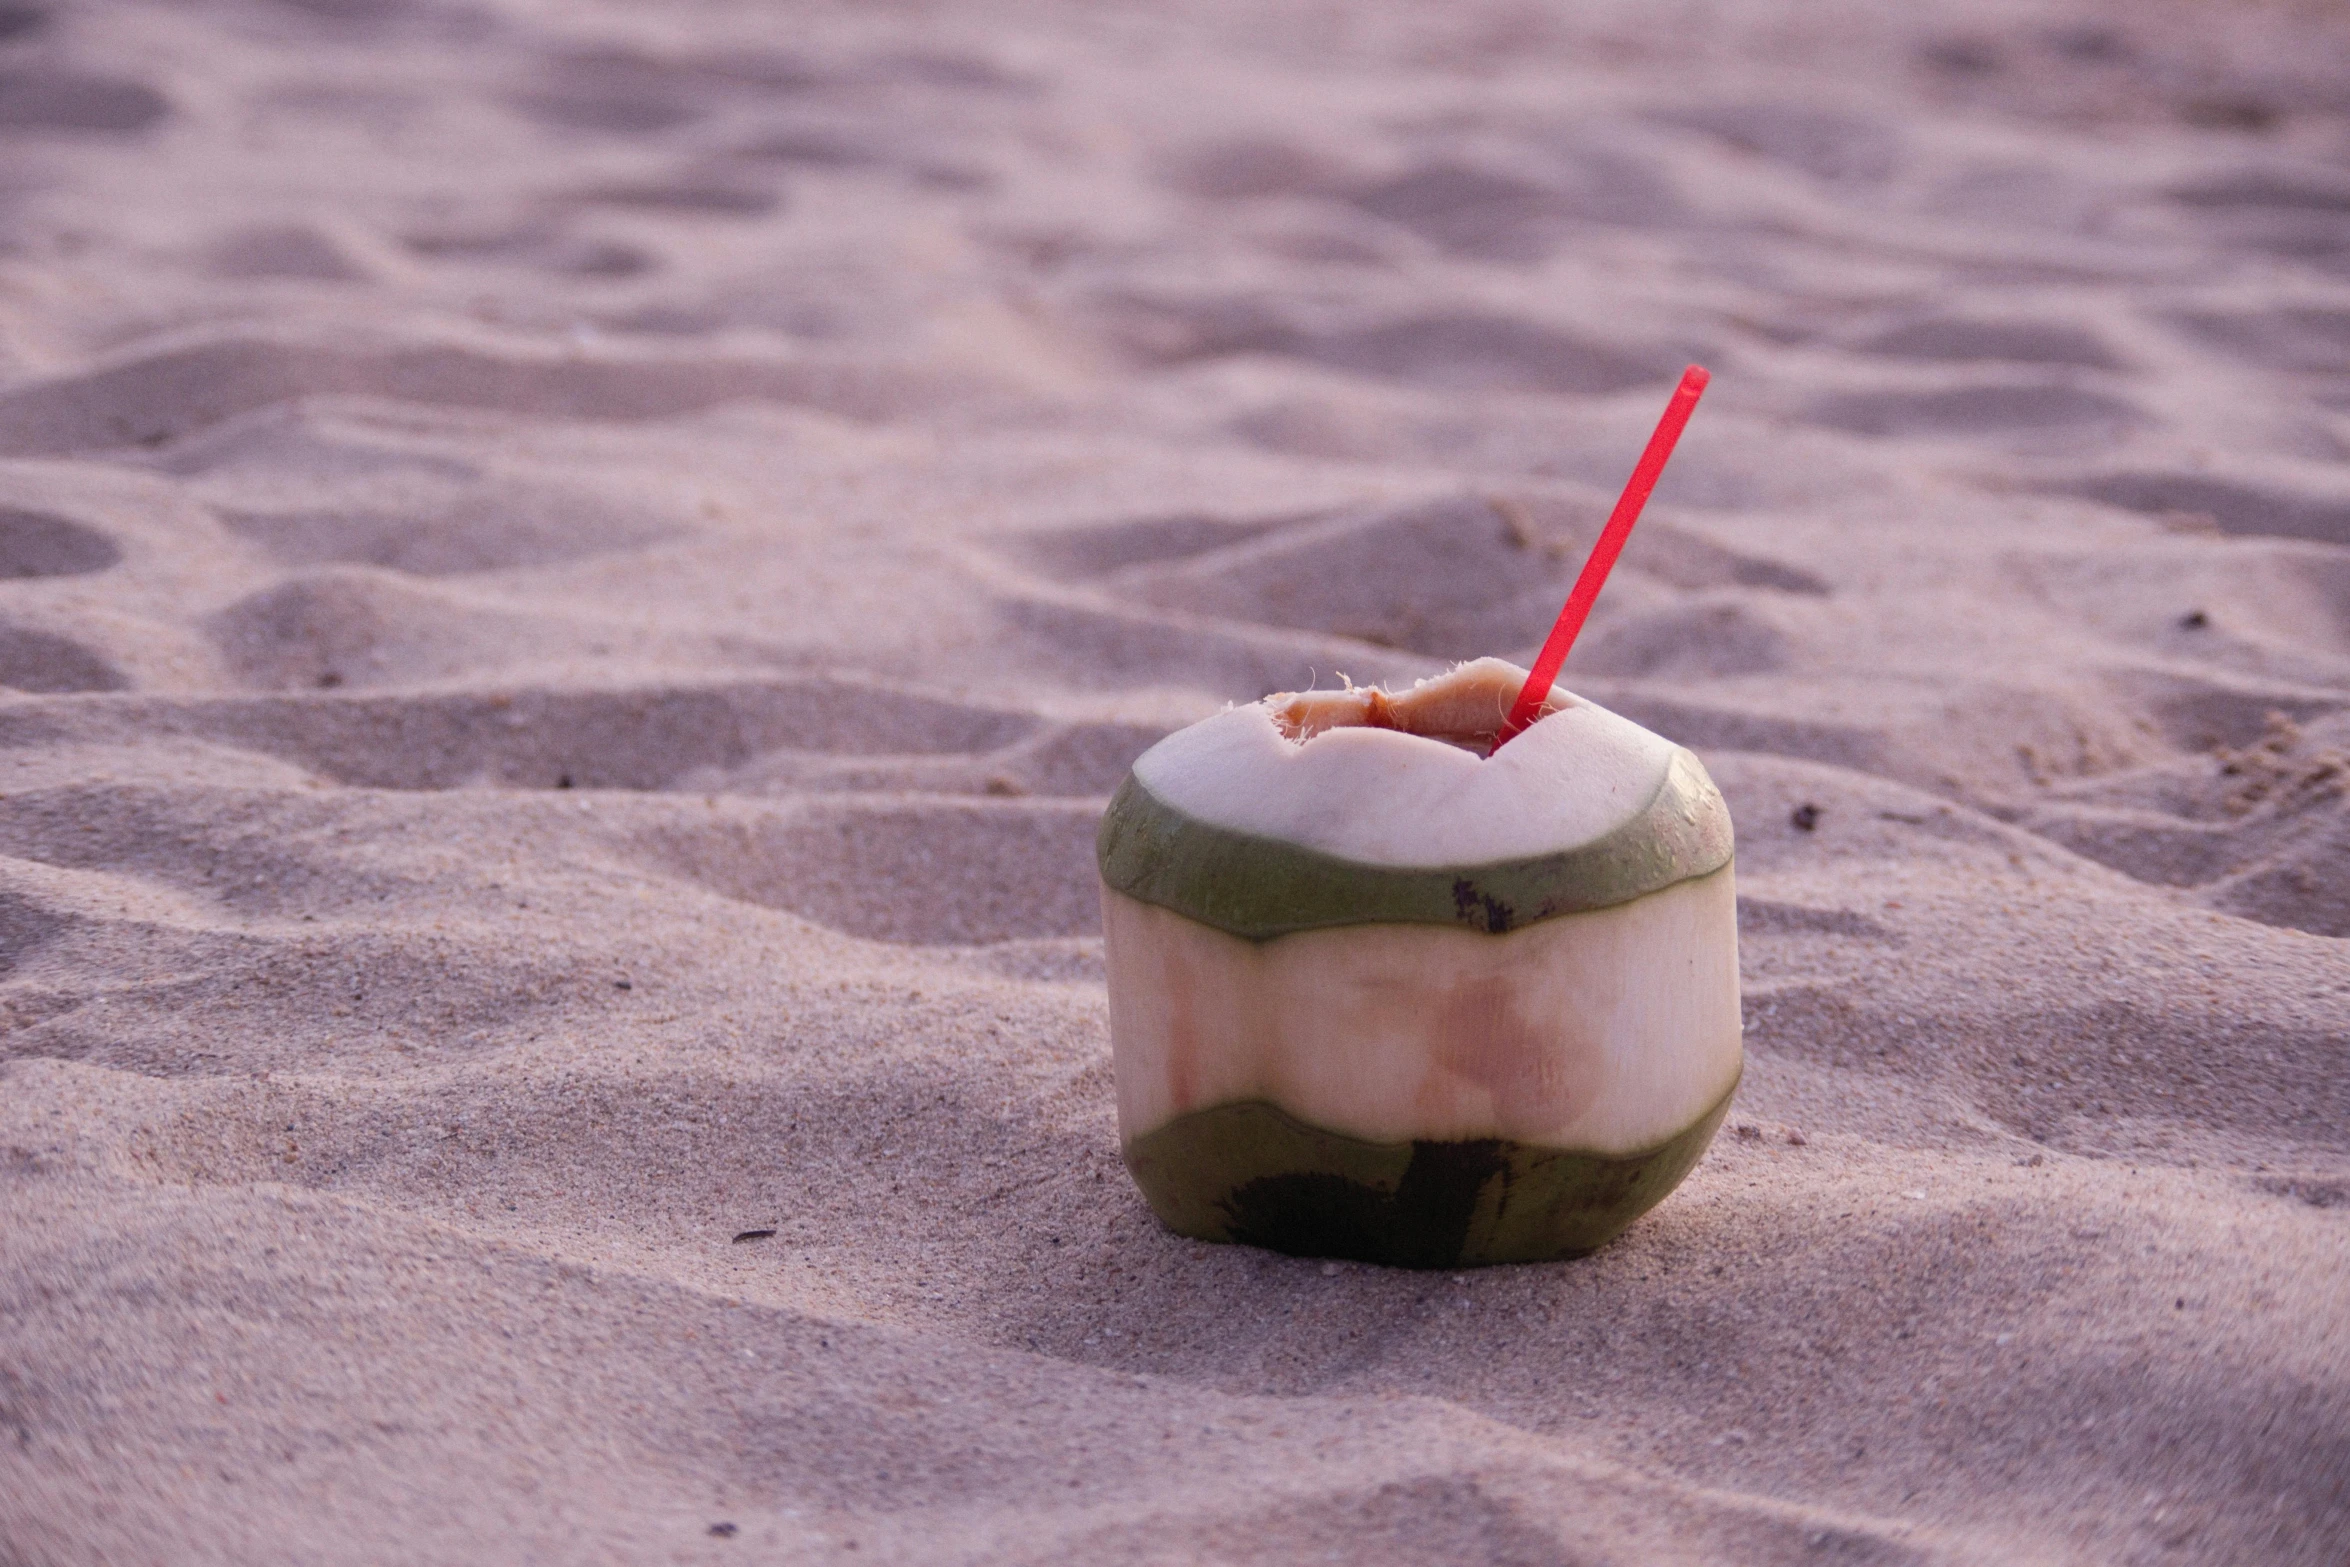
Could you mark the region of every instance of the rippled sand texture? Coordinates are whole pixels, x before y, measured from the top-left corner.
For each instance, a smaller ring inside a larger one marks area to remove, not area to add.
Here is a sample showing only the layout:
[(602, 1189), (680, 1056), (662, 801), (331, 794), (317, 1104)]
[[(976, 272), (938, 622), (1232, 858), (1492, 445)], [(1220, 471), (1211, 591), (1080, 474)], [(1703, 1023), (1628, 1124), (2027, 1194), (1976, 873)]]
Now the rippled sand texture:
[[(2338, 5), (2172, 0), (2089, 9), (1726, 4), (637, 5), (483, 0), (0, 4), (0, 1143), (0, 1563), (670, 1562), (2278, 1563), (2350, 1561), (2350, 37)], [(1750, 1069), (1725, 1135), (1680, 1195), (1594, 1258), (1453, 1277), (1303, 1262), (1161, 1234), (1117, 1165), (1090, 835), (1104, 798), (1142, 746), (1225, 702), (1319, 679), (1407, 679), (1473, 654), (1529, 655), (1678, 369), (1701, 358), (1716, 385), (1569, 669), (1569, 683), (1702, 752), (1738, 817)]]

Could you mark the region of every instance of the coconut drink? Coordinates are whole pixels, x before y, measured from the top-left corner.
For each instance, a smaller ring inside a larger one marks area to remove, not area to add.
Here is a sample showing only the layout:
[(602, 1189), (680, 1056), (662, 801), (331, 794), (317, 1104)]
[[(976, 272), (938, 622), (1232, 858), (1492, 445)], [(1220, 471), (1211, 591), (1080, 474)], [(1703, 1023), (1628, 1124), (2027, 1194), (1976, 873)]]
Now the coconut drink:
[[(1438, 1267), (1569, 1258), (1601, 1246), (1666, 1196), (1697, 1163), (1725, 1115), (1743, 1069), (1732, 829), (1724, 800), (1693, 753), (1551, 682), (1678, 430), (1670, 412), (1532, 672), (1487, 657), (1395, 693), (1365, 688), (1276, 694), (1177, 731), (1140, 756), (1104, 815), (1098, 845), (1118, 1118), (1125, 1162), (1158, 1219), (1183, 1236), (1398, 1265)], [(1693, 370), (1674, 406), (1684, 422), (1703, 373)]]

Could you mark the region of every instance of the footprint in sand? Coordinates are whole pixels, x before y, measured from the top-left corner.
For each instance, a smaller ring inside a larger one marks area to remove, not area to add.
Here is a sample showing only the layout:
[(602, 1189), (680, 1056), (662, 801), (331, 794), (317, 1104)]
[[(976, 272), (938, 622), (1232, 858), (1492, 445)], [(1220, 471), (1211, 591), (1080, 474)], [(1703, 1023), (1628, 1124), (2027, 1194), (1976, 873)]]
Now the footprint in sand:
[[(779, 909), (867, 939), (927, 945), (962, 945), (1095, 934), (1100, 926), (1094, 843), (1099, 803), (1087, 800), (849, 805), (769, 812), (737, 807), (717, 821), (684, 820), (640, 834), (640, 850), (662, 867), (733, 899)], [(875, 897), (880, 887), (922, 887), (920, 898)]]
[(2093, 332), (2081, 327), (2046, 321), (2005, 321), (1936, 316), (1896, 325), (1851, 344), (1857, 352), (1898, 359), (1958, 363), (2003, 362), (2113, 370), (2125, 367), (2117, 354)]
[(1296, 333), (1268, 348), (1333, 368), (1442, 388), (1597, 395), (1663, 382), (1679, 367), (1679, 354), (1629, 351), (1521, 317), (1460, 311), (1415, 316), (1343, 330)]
[(749, 219), (772, 215), (782, 207), (782, 194), (770, 184), (757, 183), (696, 165), (664, 177), (638, 182), (619, 182), (579, 187), (564, 194), (561, 200), (591, 206), (601, 206), (642, 213), (689, 218)]
[(371, 789), (436, 790), (482, 787), (748, 793), (778, 756), (829, 761), (837, 774), (861, 764), (875, 780), (867, 787), (908, 787), (935, 763), (962, 763), (968, 792), (980, 793), (990, 772), (1019, 765), (1041, 786), (1057, 774), (1091, 785), (1059, 792), (1102, 794), (1156, 732), (1078, 725), (1043, 730), (1030, 714), (944, 700), (907, 690), (819, 678), (647, 685), (601, 690), (521, 688), (420, 694), (394, 692), (233, 700), (205, 706), (195, 728), (216, 740), (275, 755), (340, 782)]
[(1106, 338), (1135, 358), (1171, 364), (1244, 355), (1281, 356), (1361, 375), (1449, 390), (1602, 395), (1637, 386), (1666, 385), (1686, 360), (1678, 351), (1612, 345), (1522, 316), (1461, 309), (1374, 319), (1355, 324), (1305, 324), (1261, 300), (1245, 297), (1183, 299), (1120, 295), (1097, 299), (1090, 311)]
[(2350, 270), (2350, 177), (2332, 169), (2257, 166), (2218, 174), (2179, 186), (2170, 193), (2173, 200), (2204, 223), (2219, 241), (2318, 264), (2330, 271)]
[(1341, 189), (1348, 177), (1345, 166), (1308, 148), (1278, 138), (1240, 137), (1190, 147), (1167, 157), (1162, 167), (1162, 179), (1171, 187), (1186, 194), (1212, 200), (1245, 201), (1282, 196), (1317, 195)]
[(622, 45), (557, 53), (543, 61), (534, 77), (508, 94), (507, 102), (520, 114), (553, 130), (627, 136), (661, 135), (726, 109), (771, 106), (833, 85), (866, 90), (909, 87), (972, 91), (1027, 91), (1026, 80), (979, 57), (942, 51), (898, 50), (872, 55), (846, 67), (823, 64), (784, 49), (748, 48), (716, 53), (659, 54)]
[(2350, 309), (2292, 306), (2234, 312), (2191, 312), (2172, 316), (2173, 323), (2199, 341), (2250, 364), (2269, 369), (2350, 377)]
[(1875, 184), (1892, 175), (1903, 159), (1903, 141), (1897, 129), (1872, 119), (1779, 101), (1717, 106), (1678, 112), (1667, 120), (1712, 134), (1730, 148), (1832, 183)]
[(367, 272), (347, 255), (341, 246), (315, 229), (298, 224), (258, 226), (234, 230), (214, 242), (205, 255), (205, 265), (212, 275), (229, 280), (252, 281), (284, 279), (329, 282), (355, 282), (365, 280)]
[(1057, 577), (1076, 579), (1096, 577), (1130, 568), (1181, 560), (1257, 539), (1286, 525), (1311, 519), (1302, 517), (1239, 519), (1200, 513), (1176, 513), (1018, 537), (1009, 542), (1013, 553)]
[(349, 502), (264, 511), (222, 507), (216, 513), (231, 531), (258, 544), (278, 562), (297, 567), (333, 564), (368, 565), (418, 576), (445, 576), (551, 564), (642, 547), (680, 534), (683, 522), (631, 508), (595, 491), (514, 480), (492, 480), (458, 487), (454, 494), (424, 495), (419, 505), (373, 505), (362, 495)]
[(402, 246), (427, 261), (525, 269), (571, 279), (627, 280), (655, 270), (660, 263), (653, 253), (639, 244), (577, 232), (554, 218), (532, 217), (517, 223), (412, 230), (401, 237)]
[(1347, 198), (1358, 210), (1400, 227), (1452, 254), (1513, 264), (1539, 261), (1589, 225), (1656, 227), (1684, 222), (1685, 213), (1664, 171), (1617, 150), (1537, 143), (1526, 148), (1523, 166), (1501, 167), (1440, 158), (1352, 189)]
[(505, 662), (540, 632), (530, 617), (461, 605), (387, 573), (347, 569), (306, 573), (240, 600), (209, 618), (207, 633), (239, 680), (250, 687), (279, 690), (375, 686), (438, 679)]
[(74, 639), (27, 627), (0, 624), (0, 688), (29, 693), (72, 693), (117, 691), (128, 688), (129, 680), (102, 655)]
[(73, 924), (71, 918), (15, 893), (0, 890), (0, 980), (10, 976), (41, 947), (53, 941)]
[(731, 400), (760, 397), (862, 415), (935, 401), (969, 385), (955, 374), (753, 357), (673, 356), (643, 360), (553, 352), (501, 352), (467, 344), (435, 342), (380, 347), (287, 341), (230, 331), (221, 336), (138, 351), (92, 368), (0, 387), (0, 455), (28, 456), (135, 447), (161, 449), (238, 417), (314, 395), (352, 394), (441, 406), (578, 418), (647, 419), (700, 409)]
[(1583, 673), (1595, 677), (1659, 679), (1699, 679), (1768, 673), (1786, 666), (1793, 640), (1761, 606), (1743, 601), (1694, 603), (1632, 616), (1598, 631), (1587, 648), (1578, 644), (1576, 659)]
[(828, 176), (886, 177), (937, 190), (968, 192), (988, 188), (994, 177), (972, 161), (970, 147), (935, 143), (899, 123), (845, 117), (798, 120), (749, 137), (731, 147), (725, 157), (749, 176), (778, 166)]
[(2350, 935), (2350, 705), (2311, 696), (2189, 686), (2151, 705), (2173, 743), (2189, 754), (2121, 774), (2077, 784), (2019, 814), (2017, 823), (2089, 858), (2155, 885), (2197, 889), (2202, 902), (2244, 918), (2329, 936)]
[(622, 47), (560, 54), (544, 62), (534, 83), (513, 92), (508, 101), (519, 113), (552, 129), (624, 135), (648, 135), (672, 130), (702, 117), (715, 93), (743, 85), (743, 74), (763, 70), (774, 86), (784, 89), (812, 85), (817, 78), (807, 67), (787, 57), (742, 58), (733, 82), (713, 62), (662, 59)]
[[(1440, 659), (1472, 657), (1533, 642), (1555, 612), (1605, 514), (1605, 500), (1459, 493), (1391, 508), (1273, 519), (1157, 518), (1035, 536), (1022, 546), (1058, 561), (1084, 561), (1102, 587), (1149, 605), (1344, 637)], [(1671, 602), (1688, 593), (1824, 596), (1827, 588), (1814, 576), (1778, 562), (1730, 551), (1667, 521), (1650, 521), (1593, 631), (1591, 670), (1618, 675), (1752, 672), (1779, 666), (1785, 642), (1767, 614), (1732, 602), (1680, 606)]]
[(127, 134), (148, 130), (171, 113), (170, 104), (161, 93), (143, 83), (47, 67), (0, 71), (0, 134), (81, 133)]
[(2350, 546), (2350, 491), (2334, 496), (2310, 495), (2276, 485), (2189, 473), (2125, 472), (2087, 478), (2060, 487), (2058, 491), (2155, 517), (2204, 518), (2228, 534), (2304, 539)]
[(121, 550), (111, 539), (94, 528), (48, 512), (0, 507), (0, 580), (73, 576), (102, 571), (120, 562)]
[(2136, 405), (2118, 396), (2060, 382), (2011, 381), (1921, 391), (1884, 389), (1832, 395), (1815, 402), (1808, 413), (1813, 423), (1864, 436), (1951, 439), (2005, 438), (2016, 443), (2068, 447), (2110, 438), (2147, 421)]

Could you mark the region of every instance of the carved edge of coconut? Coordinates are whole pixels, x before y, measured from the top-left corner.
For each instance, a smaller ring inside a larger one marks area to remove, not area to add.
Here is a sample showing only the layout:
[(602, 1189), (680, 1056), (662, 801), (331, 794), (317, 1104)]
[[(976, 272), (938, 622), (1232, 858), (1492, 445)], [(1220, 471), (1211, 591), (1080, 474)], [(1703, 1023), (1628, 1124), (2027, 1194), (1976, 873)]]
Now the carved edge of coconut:
[(1262, 941), (1304, 930), (1384, 923), (1453, 925), (1500, 935), (1551, 917), (1615, 906), (1729, 865), (1735, 848), (1728, 806), (1695, 754), (1676, 747), (1652, 797), (1626, 821), (1596, 840), (1546, 855), (1455, 868), (1383, 867), (1336, 856), (1290, 842), (1202, 821), (1166, 804), (1131, 773), (1113, 797), (1096, 837), (1102, 883), (1119, 892), (1244, 939)]

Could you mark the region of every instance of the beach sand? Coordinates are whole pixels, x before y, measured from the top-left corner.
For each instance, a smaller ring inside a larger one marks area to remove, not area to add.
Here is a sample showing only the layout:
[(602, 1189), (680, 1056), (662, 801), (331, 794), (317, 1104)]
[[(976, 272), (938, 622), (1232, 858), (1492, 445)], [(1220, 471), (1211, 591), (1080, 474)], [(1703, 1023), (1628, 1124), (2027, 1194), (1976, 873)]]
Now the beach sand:
[[(2332, 1567), (2350, 1557), (2350, 30), (2332, 4), (1345, 4), (626, 6), (537, 0), (0, 5), (0, 1557), (0, 1563), (2272, 1563)], [(1749, 1067), (1728, 1128), (1687, 1185), (1616, 1243), (1577, 1263), (1434, 1275), (1299, 1260), (1162, 1233), (1118, 1163), (1091, 844), (1101, 804), (1142, 747), (1227, 703), (1318, 681), (1407, 681), (1484, 653), (1528, 659), (1683, 363), (1717, 377), (1564, 682), (1702, 753), (1736, 814)]]

